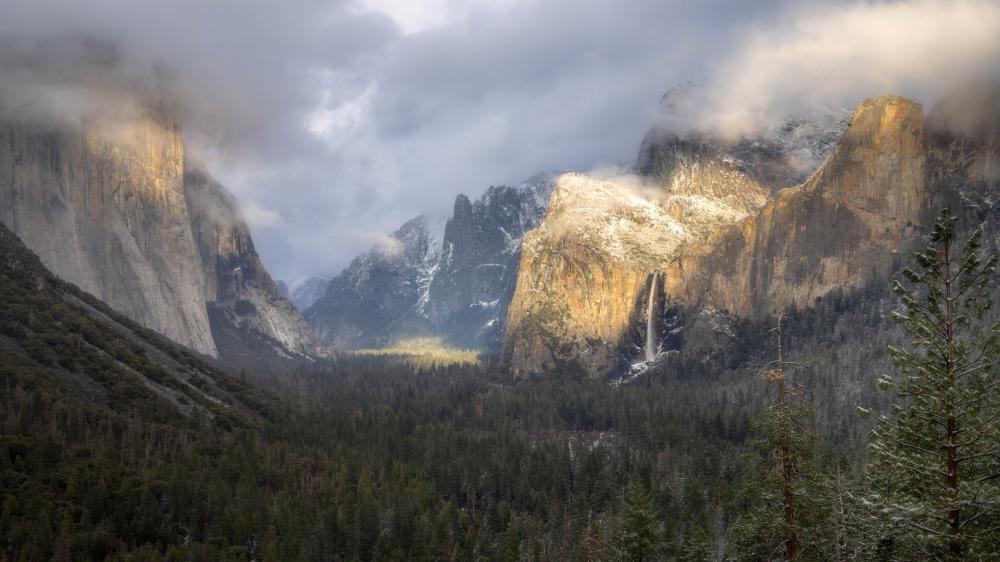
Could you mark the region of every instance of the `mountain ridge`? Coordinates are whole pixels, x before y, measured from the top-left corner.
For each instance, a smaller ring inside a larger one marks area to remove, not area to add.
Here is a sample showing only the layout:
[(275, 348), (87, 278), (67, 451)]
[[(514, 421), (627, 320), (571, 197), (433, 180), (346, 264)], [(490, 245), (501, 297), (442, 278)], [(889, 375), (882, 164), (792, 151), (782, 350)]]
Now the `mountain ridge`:
[[(113, 123), (98, 120), (78, 127), (8, 120), (0, 124), (0, 162), (6, 176), (0, 183), (0, 221), (9, 226), (55, 274), (81, 287), (133, 319), (202, 354), (225, 362), (253, 348), (268, 355), (298, 361), (329, 354), (289, 302), (277, 297), (277, 289), (261, 263), (234, 200), (223, 187), (190, 162), (179, 123), (165, 113), (150, 109), (143, 114), (119, 116)], [(220, 330), (231, 335), (224, 350), (216, 345)], [(231, 275), (238, 266), (247, 275)]]
[[(695, 233), (679, 237), (651, 260), (641, 258), (640, 252), (615, 250), (590, 242), (594, 228), (572, 232), (573, 250), (562, 237), (544, 234), (568, 218), (554, 203), (542, 226), (530, 236), (538, 236), (537, 248), (523, 253), (518, 288), (510, 308), (504, 358), (513, 374), (526, 375), (556, 370), (581, 371), (592, 377), (623, 371), (638, 353), (635, 348), (647, 324), (661, 331), (678, 310), (714, 310), (758, 319), (788, 306), (807, 307), (833, 289), (885, 278), (898, 266), (899, 254), (916, 236), (932, 207), (963, 202), (951, 189), (973, 178), (988, 189), (1000, 176), (989, 164), (996, 147), (949, 137), (939, 141), (926, 129), (921, 105), (897, 96), (881, 96), (861, 102), (828, 158), (797, 187), (757, 184), (749, 170), (735, 165), (718, 145), (665, 134), (657, 137), (668, 145), (651, 149), (644, 143), (636, 169), (647, 171), (646, 182), (662, 188), (664, 193), (644, 191), (648, 202), (656, 201)], [(699, 209), (705, 220), (701, 229), (697, 218), (686, 217), (664, 202), (690, 186), (714, 204), (732, 203), (732, 194), (760, 204), (757, 210), (724, 221)], [(621, 220), (596, 203), (590, 203), (603, 226)], [(685, 167), (705, 176), (687, 181)], [(607, 209), (615, 209), (615, 197), (605, 197)], [(656, 307), (648, 307), (650, 294), (658, 294)], [(645, 318), (647, 308), (662, 321)], [(650, 167), (650, 154), (660, 159)]]

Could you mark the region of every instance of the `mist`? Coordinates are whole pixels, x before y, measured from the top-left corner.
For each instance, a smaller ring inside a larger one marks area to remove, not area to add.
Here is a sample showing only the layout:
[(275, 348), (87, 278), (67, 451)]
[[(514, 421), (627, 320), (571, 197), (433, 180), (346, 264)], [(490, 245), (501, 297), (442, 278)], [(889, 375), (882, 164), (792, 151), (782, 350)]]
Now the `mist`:
[(970, 0), (919, 0), (907, 2), (861, 3), (845, 6), (796, 9), (773, 24), (751, 29), (745, 43), (733, 54), (711, 64), (711, 73), (696, 107), (687, 107), (690, 126), (731, 138), (755, 134), (779, 126), (788, 115), (817, 113), (832, 107), (849, 109), (868, 97), (890, 94), (914, 98), (929, 108), (940, 99), (972, 84), (1000, 80), (1000, 4), (992, 1)]
[(151, 100), (182, 121), (189, 152), (237, 196), (264, 262), (276, 278), (337, 274), (354, 257), (417, 214), (447, 215), (458, 192), (476, 197), (492, 184), (517, 184), (542, 170), (629, 169), (649, 126), (664, 122), (659, 97), (672, 86), (692, 79), (702, 87), (675, 111), (669, 126), (731, 137), (768, 132), (790, 115), (852, 106), (869, 96), (892, 93), (915, 97), (929, 107), (956, 84), (1000, 78), (1000, 6), (982, 1), (815, 2), (804, 8), (792, 1), (735, 2), (627, 1), (511, 0), (400, 2), (389, 0), (344, 0), (279, 3), (256, 0), (141, 2), (122, 0), (7, 0), (0, 8), (0, 116), (43, 117), (70, 123), (142, 109)]

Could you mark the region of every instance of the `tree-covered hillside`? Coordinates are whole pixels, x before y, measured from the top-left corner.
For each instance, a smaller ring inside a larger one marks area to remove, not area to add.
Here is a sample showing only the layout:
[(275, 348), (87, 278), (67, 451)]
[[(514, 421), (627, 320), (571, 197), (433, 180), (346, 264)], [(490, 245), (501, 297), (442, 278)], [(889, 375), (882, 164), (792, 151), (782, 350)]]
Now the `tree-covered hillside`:
[[(872, 423), (857, 407), (883, 412), (895, 397), (878, 392), (875, 379), (892, 368), (887, 345), (904, 346), (907, 336), (891, 317), (898, 305), (888, 285), (833, 293), (806, 310), (788, 310), (781, 326), (788, 400), (808, 416), (774, 407), (776, 343), (774, 319), (741, 320), (718, 313), (676, 317), (684, 351), (667, 355), (656, 367), (621, 385), (589, 380), (572, 367), (545, 379), (513, 379), (494, 363), (418, 368), (380, 357), (355, 356), (269, 380), (267, 393), (217, 370), (112, 313), (91, 298), (54, 279), (7, 234), (0, 257), (3, 392), (0, 425), (0, 560), (767, 560), (785, 557), (788, 529), (794, 529), (798, 560), (864, 559), (877, 553), (878, 529), (862, 501), (866, 496), (865, 448)], [(786, 481), (799, 509), (791, 519), (783, 518), (779, 492)], [(773, 472), (784, 438), (790, 440), (787, 474)]]

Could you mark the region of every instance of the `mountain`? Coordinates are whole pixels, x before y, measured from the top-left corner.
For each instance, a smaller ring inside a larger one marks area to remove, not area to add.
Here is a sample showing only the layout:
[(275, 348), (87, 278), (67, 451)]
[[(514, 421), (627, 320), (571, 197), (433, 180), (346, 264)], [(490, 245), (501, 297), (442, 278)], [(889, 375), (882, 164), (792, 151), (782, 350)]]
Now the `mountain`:
[(515, 373), (556, 370), (572, 358), (589, 372), (605, 373), (618, 367), (617, 347), (635, 316), (638, 305), (650, 284), (650, 273), (675, 258), (684, 244), (705, 237), (718, 225), (735, 223), (756, 212), (765, 203), (768, 191), (730, 164), (705, 158), (702, 153), (679, 145), (675, 170), (664, 183), (643, 184), (634, 176), (598, 178), (576, 173), (559, 176), (543, 224), (525, 237), (516, 289), (510, 307), (504, 357)]
[(801, 186), (780, 191), (756, 216), (732, 227), (719, 230), (701, 244), (693, 244), (665, 269), (666, 291), (681, 304), (724, 309), (737, 314), (758, 317), (791, 305), (804, 308), (836, 287), (857, 286), (875, 278), (886, 278), (895, 268), (896, 254), (918, 235), (917, 228), (939, 204), (927, 164), (929, 148), (922, 106), (904, 98), (887, 96), (866, 100), (855, 111), (851, 124), (824, 165)]
[(277, 287), (255, 251), (248, 227), (240, 215), (235, 198), (200, 166), (186, 162), (184, 187), (193, 231), (203, 270), (205, 282), (205, 295), (214, 340), (221, 355), (233, 362), (237, 357), (248, 359), (261, 354), (287, 358), (307, 360), (328, 354), (326, 348), (305, 321), (293, 303), (280, 295)]
[(688, 158), (696, 156), (703, 161), (716, 161), (730, 164), (756, 182), (773, 190), (800, 184), (819, 167), (831, 152), (850, 121), (851, 111), (833, 108), (817, 109), (808, 114), (793, 115), (786, 118), (779, 126), (748, 136), (732, 139), (701, 131), (689, 122), (691, 113), (697, 113), (703, 91), (699, 85), (688, 82), (671, 88), (661, 97), (661, 114), (658, 121), (647, 133), (641, 144), (635, 166), (638, 173), (644, 177), (664, 180), (671, 174), (677, 157)]
[(285, 281), (279, 279), (274, 281), (278, 292), (278, 295), (284, 298), (289, 298), (289, 287)]
[(425, 330), (422, 319), (412, 313), (429, 289), (430, 279), (438, 260), (436, 245), (431, 237), (427, 217), (418, 215), (366, 253), (354, 259), (342, 273), (331, 280), (324, 295), (305, 311), (305, 317), (323, 339), (337, 347), (365, 347), (386, 345), (396, 336), (420, 333)]
[[(822, 165), (797, 186), (781, 188), (790, 174), (760, 174), (759, 158), (734, 158), (734, 151), (755, 146), (770, 155), (774, 144), (742, 141), (732, 144), (659, 132), (646, 138), (636, 166), (644, 177), (639, 192), (620, 181), (602, 182), (580, 176), (559, 181), (544, 224), (525, 241), (517, 289), (510, 308), (505, 357), (513, 373), (522, 375), (561, 369), (586, 372), (591, 377), (624, 370), (652, 344), (652, 357), (678, 335), (678, 317), (703, 315), (707, 322), (717, 324), (733, 317), (763, 318), (788, 306), (807, 309), (832, 291), (861, 286), (887, 277), (899, 267), (900, 255), (918, 235), (930, 212), (943, 205), (991, 207), (989, 193), (1000, 177), (997, 144), (958, 135), (940, 126), (928, 127), (920, 104), (900, 97), (886, 96), (863, 101)], [(813, 149), (825, 146), (823, 136), (798, 135)]]
[(326, 292), (306, 313), (306, 318), (326, 341), (338, 347), (384, 346), (398, 340), (413, 337), (439, 337), (454, 346), (485, 349), (498, 349), (502, 341), (507, 310), (516, 281), (522, 241), (525, 234), (541, 222), (553, 184), (551, 175), (541, 174), (516, 187), (494, 186), (474, 202), (464, 195), (457, 196), (452, 217), (446, 223), (442, 240), (434, 240), (427, 217), (419, 217), (408, 222), (385, 241), (354, 260), (344, 272), (331, 280)]
[(235, 350), (250, 348), (289, 359), (326, 354), (290, 302), (279, 298), (274, 284), (260, 262), (234, 201), (224, 188), (187, 160), (179, 122), (151, 105), (136, 115), (128, 113), (107, 121), (95, 120), (73, 125), (42, 119), (31, 121), (8, 120), (0, 124), (0, 162), (6, 178), (0, 183), (0, 219), (58, 276), (77, 285), (139, 323), (205, 355), (224, 359)]
[(471, 348), (499, 349), (505, 331), (507, 311), (516, 283), (522, 243), (525, 235), (541, 223), (553, 186), (551, 174), (540, 174), (517, 187), (493, 186), (474, 203), (462, 194), (456, 198), (453, 215), (445, 227), (442, 256), (434, 272), (424, 311), (436, 333), (443, 336), (454, 345)]
[(248, 427), (274, 415), (277, 404), (248, 384), (235, 380), (169, 340), (115, 311), (96, 298), (49, 272), (36, 255), (26, 248), (13, 232), (0, 224), (0, 375), (7, 388), (18, 387), (18, 395), (35, 392), (53, 393), (101, 408), (110, 408), (118, 412), (140, 412), (143, 418), (152, 422), (199, 425), (207, 421), (222, 428)]
[(304, 311), (314, 304), (326, 291), (330, 279), (323, 277), (303, 277), (293, 281), (287, 289), (287, 297), (302, 311)]

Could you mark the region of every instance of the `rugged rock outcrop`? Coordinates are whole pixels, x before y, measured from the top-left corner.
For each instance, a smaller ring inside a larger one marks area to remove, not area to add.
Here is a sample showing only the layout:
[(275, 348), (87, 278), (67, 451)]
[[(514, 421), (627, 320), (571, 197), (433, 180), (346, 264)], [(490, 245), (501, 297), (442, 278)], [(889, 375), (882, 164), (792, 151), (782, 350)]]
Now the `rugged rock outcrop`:
[[(138, 116), (126, 115), (82, 126), (41, 122), (5, 122), (0, 127), (0, 221), (10, 227), (55, 274), (87, 291), (139, 323), (201, 353), (226, 360), (238, 349), (299, 359), (327, 353), (291, 303), (278, 297), (275, 285), (261, 263), (231, 195), (198, 168), (188, 168), (180, 126), (168, 116), (151, 109)], [(218, 340), (225, 334), (225, 350)]]
[(338, 347), (381, 346), (409, 337), (428, 336), (441, 338), (453, 346), (497, 350), (502, 342), (507, 311), (516, 281), (522, 240), (526, 233), (540, 224), (552, 187), (552, 175), (542, 173), (517, 187), (495, 186), (474, 202), (464, 195), (456, 197), (453, 215), (446, 224), (442, 241), (431, 236), (427, 218), (420, 217), (409, 222), (391, 237), (399, 243), (381, 244), (354, 260), (346, 270), (330, 282), (326, 294), (307, 311), (306, 317), (325, 339)]
[(205, 281), (191, 227), (184, 187), (184, 147), (179, 126), (169, 118), (151, 113), (106, 127), (92, 125), (79, 130), (36, 123), (3, 123), (0, 135), (0, 220), (15, 232), (54, 274), (75, 284), (147, 327), (204, 354), (217, 355), (207, 312)]
[(667, 293), (687, 306), (710, 306), (746, 316), (760, 316), (790, 305), (804, 307), (836, 287), (857, 286), (874, 278), (886, 277), (894, 267), (895, 253), (916, 236), (915, 228), (923, 223), (932, 201), (926, 167), (928, 148), (922, 108), (918, 103), (898, 97), (879, 97), (861, 103), (849, 127), (824, 165), (803, 186), (782, 190), (757, 215), (731, 227), (718, 230), (706, 241), (688, 246), (666, 270)]
[[(192, 228), (204, 274), (205, 297), (216, 343), (222, 355), (230, 357), (259, 352), (262, 344), (270, 348), (272, 353), (281, 356), (308, 358), (326, 356), (328, 351), (303, 318), (292, 302), (280, 295), (277, 287), (255, 251), (248, 227), (239, 214), (237, 201), (228, 191), (199, 166), (188, 163), (184, 183)], [(246, 337), (226, 338), (225, 333), (247, 333)]]
[(324, 295), (306, 311), (305, 317), (323, 339), (337, 347), (363, 347), (388, 345), (396, 338), (424, 334), (427, 330), (426, 319), (414, 313), (427, 293), (438, 259), (436, 245), (431, 237), (427, 217), (419, 216), (409, 221), (387, 239), (356, 259), (339, 275), (331, 280)]
[[(732, 157), (732, 146), (658, 134), (656, 146), (645, 145), (637, 167), (668, 195), (660, 200), (646, 192), (645, 199), (685, 226), (689, 234), (669, 243), (655, 242), (661, 253), (650, 261), (636, 260), (637, 253), (592, 243), (587, 237), (602, 225), (607, 229), (622, 222), (614, 212), (605, 212), (596, 225), (578, 227), (567, 240), (561, 224), (588, 224), (571, 218), (580, 211), (555, 202), (563, 196), (558, 188), (544, 225), (527, 239), (505, 347), (511, 368), (517, 374), (547, 371), (576, 357), (584, 371), (593, 377), (613, 370), (636, 351), (630, 348), (646, 308), (657, 314), (705, 313), (761, 318), (788, 306), (806, 308), (835, 289), (857, 287), (891, 276), (932, 212), (945, 204), (978, 220), (994, 214), (992, 193), (1000, 183), (1000, 146), (993, 131), (1000, 130), (996, 96), (975, 96), (965, 101), (947, 100), (925, 120), (921, 105), (895, 95), (868, 99), (859, 106), (826, 161), (800, 185), (778, 190), (757, 180), (768, 177)], [(682, 199), (691, 192), (703, 199), (686, 213), (670, 204), (671, 193)], [(651, 271), (662, 284), (662, 291), (648, 290)], [(964, 132), (954, 124), (955, 117), (966, 118), (970, 129)], [(736, 214), (713, 212), (710, 203), (723, 205)], [(656, 227), (664, 237), (675, 225), (666, 222)], [(650, 293), (662, 295), (652, 307), (645, 301)], [(980, 117), (968, 121), (970, 111)]]

